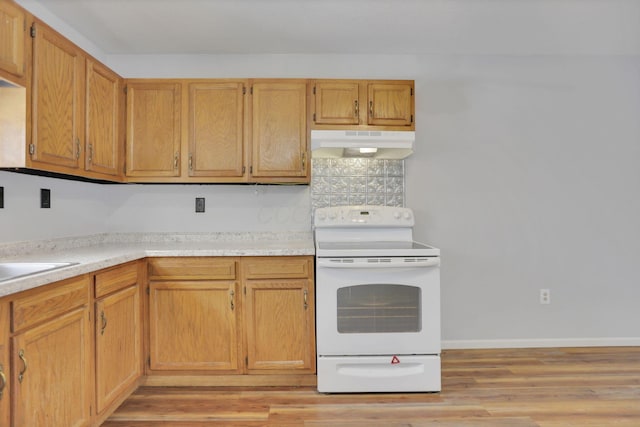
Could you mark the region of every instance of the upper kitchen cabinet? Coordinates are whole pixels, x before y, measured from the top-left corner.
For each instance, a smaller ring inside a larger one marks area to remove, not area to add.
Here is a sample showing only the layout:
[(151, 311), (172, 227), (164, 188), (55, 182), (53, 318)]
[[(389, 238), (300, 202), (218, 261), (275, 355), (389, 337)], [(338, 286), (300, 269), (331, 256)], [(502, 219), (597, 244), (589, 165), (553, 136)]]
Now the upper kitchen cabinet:
[(24, 76), (26, 67), (25, 54), (26, 35), (25, 30), (26, 17), (24, 11), (12, 2), (7, 0), (0, 0), (0, 77), (4, 77), (4, 73), (10, 74), (9, 79), (15, 80)]
[(181, 113), (182, 109), (181, 92), (181, 84), (176, 82), (151, 82), (136, 81), (127, 83), (126, 158), (126, 176), (136, 178), (154, 177), (153, 181), (162, 181), (172, 177), (179, 177), (181, 173), (180, 165), (181, 155)]
[(220, 182), (309, 183), (307, 137), (306, 80), (290, 79), (268, 80), (241, 80), (224, 79), (202, 80), (178, 79), (165, 80), (138, 79), (129, 81), (127, 88), (127, 115), (126, 170), (127, 180), (131, 182), (190, 182), (195, 183)]
[(285, 79), (287, 80), (254, 80), (252, 86), (251, 116), (252, 142), (251, 177), (253, 182), (289, 182), (308, 183), (309, 179), (306, 104), (307, 81), (303, 80)]
[(189, 102), (188, 119), (188, 143), (189, 147), (188, 168), (188, 176), (193, 177), (213, 177), (228, 178), (235, 180), (243, 178), (246, 169), (245, 150), (245, 135), (246, 85), (245, 81), (211, 81), (188, 83), (188, 98)]
[(84, 161), (82, 156), (84, 139), (83, 132), (85, 56), (82, 50), (51, 29), (38, 23), (34, 23), (30, 32), (34, 39), (33, 60), (32, 127), (32, 140), (29, 146), (30, 160), (30, 167), (58, 172), (76, 174), (83, 169)]
[(31, 34), (34, 39), (33, 50), (32, 139), (28, 149), (30, 156), (27, 167), (91, 178), (119, 181), (121, 177), (121, 155), (124, 135), (122, 130), (124, 103), (122, 91), (122, 80), (117, 74), (93, 59), (78, 47), (48, 27), (37, 22), (32, 25)]
[(315, 80), (312, 86), (311, 103), (313, 128), (318, 129), (407, 130), (415, 130), (414, 113), (415, 108), (414, 87), (414, 82), (407, 80)]
[(85, 134), (86, 138), (85, 161), (85, 168), (87, 172), (118, 178), (122, 173), (121, 161), (124, 144), (124, 107), (123, 80), (115, 73), (103, 65), (91, 59), (86, 60), (86, 107)]
[(360, 106), (359, 85), (359, 81), (337, 80), (317, 80), (313, 90), (314, 98), (314, 124), (327, 124), (356, 125), (360, 124)]

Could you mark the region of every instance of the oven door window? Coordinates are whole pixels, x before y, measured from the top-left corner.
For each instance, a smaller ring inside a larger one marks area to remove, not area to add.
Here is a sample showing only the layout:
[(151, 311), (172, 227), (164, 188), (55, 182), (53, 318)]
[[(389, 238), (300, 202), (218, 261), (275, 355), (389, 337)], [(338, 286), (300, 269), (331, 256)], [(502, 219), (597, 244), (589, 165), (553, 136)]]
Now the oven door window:
[(422, 328), (421, 319), (421, 288), (414, 286), (382, 284), (369, 284), (344, 287), (337, 290), (337, 326), (338, 332), (343, 334), (420, 332)]

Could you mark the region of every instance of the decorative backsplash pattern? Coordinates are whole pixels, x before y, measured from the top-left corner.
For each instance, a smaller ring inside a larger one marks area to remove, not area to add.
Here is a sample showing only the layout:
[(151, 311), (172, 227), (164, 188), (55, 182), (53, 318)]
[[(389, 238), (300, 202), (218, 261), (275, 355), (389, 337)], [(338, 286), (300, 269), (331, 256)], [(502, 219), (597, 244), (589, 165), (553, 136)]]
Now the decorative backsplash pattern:
[(404, 160), (389, 160), (358, 158), (317, 158), (312, 160), (311, 191), (312, 211), (320, 207), (351, 205), (371, 205), (404, 206), (405, 185), (404, 180)]

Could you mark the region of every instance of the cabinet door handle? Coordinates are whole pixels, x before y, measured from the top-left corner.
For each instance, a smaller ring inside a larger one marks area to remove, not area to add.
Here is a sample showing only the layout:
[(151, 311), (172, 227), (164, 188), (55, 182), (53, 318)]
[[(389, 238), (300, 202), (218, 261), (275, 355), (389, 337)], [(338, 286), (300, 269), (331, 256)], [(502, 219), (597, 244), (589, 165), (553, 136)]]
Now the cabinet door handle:
[(75, 145), (76, 143), (76, 159), (80, 159), (81, 149), (79, 138), (76, 138)]
[(235, 291), (233, 290), (231, 290), (230, 293), (230, 306), (231, 310), (234, 310), (235, 306), (234, 299), (235, 295)]
[(304, 303), (303, 305), (305, 310), (309, 309), (308, 308), (308, 292), (309, 291), (305, 290), (303, 292), (303, 299)]
[(4, 373), (3, 365), (1, 363), (0, 366), (0, 399), (2, 399), (3, 392), (6, 385), (6, 377)]
[(20, 351), (19, 349), (18, 357), (22, 360), (23, 364), (23, 368), (20, 372), (18, 376), (18, 379), (20, 383), (23, 381), (24, 375), (26, 372), (28, 367), (26, 358), (25, 357), (24, 353), (25, 353), (23, 349), (21, 349)]
[(178, 168), (179, 158), (179, 154), (177, 151), (174, 157), (174, 169), (176, 169)]
[(369, 101), (369, 112), (370, 118), (374, 118), (373, 101)]
[(93, 152), (93, 147), (91, 143), (88, 146), (88, 162), (90, 163), (92, 162)]
[(190, 154), (189, 157), (189, 170), (193, 170), (193, 154)]
[(304, 172), (306, 169), (306, 152), (303, 152), (302, 154), (301, 152), (302, 169)]
[(354, 112), (354, 117), (358, 117), (359, 115), (359, 107), (358, 100), (354, 100), (354, 105), (355, 109)]
[(102, 323), (101, 330), (101, 335), (104, 335), (105, 330), (107, 326), (107, 319), (105, 314), (103, 310), (101, 313), (101, 319)]

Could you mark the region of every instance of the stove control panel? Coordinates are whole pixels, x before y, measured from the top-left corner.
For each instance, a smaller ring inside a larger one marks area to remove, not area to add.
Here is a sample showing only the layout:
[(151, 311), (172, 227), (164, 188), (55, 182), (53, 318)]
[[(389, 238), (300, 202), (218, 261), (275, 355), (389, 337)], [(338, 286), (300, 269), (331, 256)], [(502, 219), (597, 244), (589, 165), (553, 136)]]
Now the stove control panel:
[(384, 206), (357, 205), (359, 206), (343, 206), (319, 208), (315, 210), (314, 225), (318, 227), (412, 227), (414, 223), (413, 211), (409, 208)]

